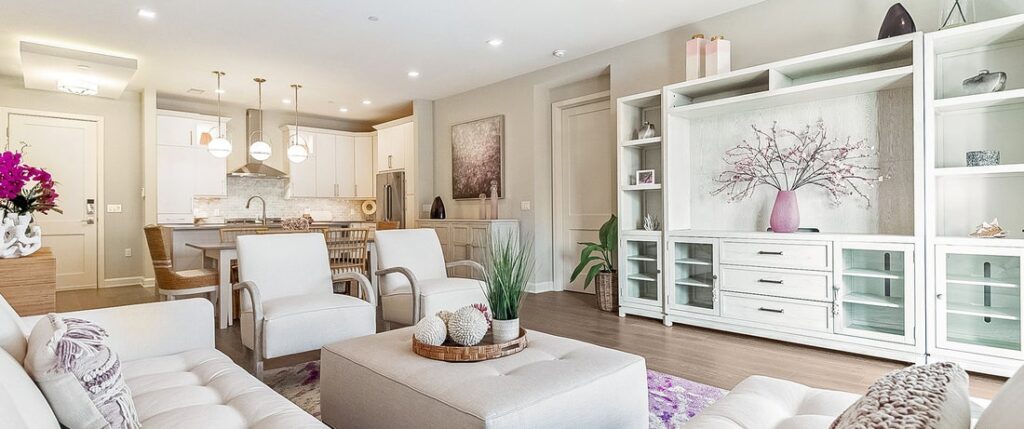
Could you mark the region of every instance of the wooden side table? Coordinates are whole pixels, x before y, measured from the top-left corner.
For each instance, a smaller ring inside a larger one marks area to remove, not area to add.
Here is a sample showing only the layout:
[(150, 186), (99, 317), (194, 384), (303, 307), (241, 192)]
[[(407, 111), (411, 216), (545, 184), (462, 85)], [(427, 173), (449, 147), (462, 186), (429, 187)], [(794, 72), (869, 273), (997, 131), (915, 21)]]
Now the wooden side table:
[(13, 308), (21, 316), (25, 316), (45, 314), (56, 311), (55, 301), (56, 281), (56, 260), (49, 247), (45, 247), (26, 257), (11, 259), (0, 259), (0, 294)]

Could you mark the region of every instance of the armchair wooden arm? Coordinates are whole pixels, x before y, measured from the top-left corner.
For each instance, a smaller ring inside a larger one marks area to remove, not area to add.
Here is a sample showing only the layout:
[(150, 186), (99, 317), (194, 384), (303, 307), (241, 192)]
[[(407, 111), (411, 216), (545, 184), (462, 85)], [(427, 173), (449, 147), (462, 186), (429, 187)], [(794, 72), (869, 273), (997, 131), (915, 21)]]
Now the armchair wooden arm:
[(378, 284), (382, 283), (384, 276), (391, 274), (400, 274), (406, 277), (410, 284), (412, 297), (413, 309), (413, 324), (417, 323), (420, 319), (420, 293), (418, 283), (415, 274), (407, 268), (403, 267), (393, 267), (379, 270), (375, 273), (378, 278)]
[(485, 268), (479, 263), (475, 261), (471, 260), (460, 260), (446, 263), (446, 269), (457, 267), (462, 267), (462, 266), (474, 268), (480, 275), (482, 280), (486, 276), (485, 272)]
[(332, 283), (337, 283), (347, 281), (356, 281), (359, 285), (365, 300), (375, 307), (377, 306), (376, 294), (369, 280), (363, 274), (356, 272), (343, 272), (332, 275)]
[(262, 381), (263, 369), (263, 363), (262, 334), (263, 312), (261, 295), (259, 289), (255, 283), (251, 281), (245, 281), (233, 285), (233, 290), (239, 291), (248, 295), (252, 305), (253, 329), (253, 350), (254, 366), (255, 376)]

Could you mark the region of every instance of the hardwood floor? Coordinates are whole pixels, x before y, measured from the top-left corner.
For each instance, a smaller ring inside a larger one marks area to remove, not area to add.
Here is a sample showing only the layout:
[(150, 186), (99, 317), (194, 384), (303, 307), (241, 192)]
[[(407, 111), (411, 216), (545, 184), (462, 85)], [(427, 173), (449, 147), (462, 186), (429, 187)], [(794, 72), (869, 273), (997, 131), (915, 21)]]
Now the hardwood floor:
[[(776, 341), (680, 325), (665, 328), (660, 321), (636, 317), (619, 318), (615, 313), (602, 312), (596, 309), (593, 296), (567, 292), (553, 292), (527, 296), (521, 318), (524, 327), (641, 355), (646, 358), (648, 368), (729, 390), (749, 375), (763, 375), (790, 380), (816, 387), (862, 393), (875, 380), (889, 371), (903, 367), (908, 364)], [(57, 296), (57, 311), (70, 311), (156, 301), (156, 294), (153, 288), (126, 287), (106, 289), (59, 292)], [(230, 328), (216, 331), (217, 348), (244, 367), (250, 367), (248, 351), (241, 345), (239, 329), (237, 323)], [(971, 395), (990, 400), (1006, 379), (971, 373)], [(317, 359), (318, 351), (272, 360), (265, 365), (269, 369)]]

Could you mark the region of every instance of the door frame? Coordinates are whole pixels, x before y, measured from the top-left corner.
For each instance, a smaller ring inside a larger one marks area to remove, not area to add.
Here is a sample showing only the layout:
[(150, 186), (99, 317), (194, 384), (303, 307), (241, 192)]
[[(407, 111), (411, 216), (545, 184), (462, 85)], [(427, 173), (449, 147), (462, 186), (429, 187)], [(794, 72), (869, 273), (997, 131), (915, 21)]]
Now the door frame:
[[(562, 130), (562, 117), (565, 110), (606, 100), (609, 104), (609, 110), (612, 114), (610, 90), (599, 92), (552, 103), (552, 122), (551, 126), (552, 150), (552, 245), (553, 291), (565, 291), (565, 285), (556, 277), (562, 274), (563, 265), (559, 255), (559, 250), (563, 244), (561, 233), (564, 223), (562, 206), (558, 202), (563, 200), (561, 185), (557, 185), (557, 178), (561, 177), (563, 153)], [(614, 124), (614, 116), (610, 114), (609, 119), (610, 123)]]
[[(105, 218), (106, 214), (104, 188), (104, 116), (87, 115), (5, 107), (0, 107), (0, 126), (4, 131), (0, 140), (0, 147), (9, 144), (9, 135), (10, 115), (16, 115), (33, 116), (60, 119), (95, 122), (97, 127), (96, 146), (96, 166), (97, 178), (96, 201), (97, 220), (96, 269), (97, 276), (95, 289), (104, 288), (105, 272)], [(72, 290), (76, 288), (60, 289), (61, 290)]]

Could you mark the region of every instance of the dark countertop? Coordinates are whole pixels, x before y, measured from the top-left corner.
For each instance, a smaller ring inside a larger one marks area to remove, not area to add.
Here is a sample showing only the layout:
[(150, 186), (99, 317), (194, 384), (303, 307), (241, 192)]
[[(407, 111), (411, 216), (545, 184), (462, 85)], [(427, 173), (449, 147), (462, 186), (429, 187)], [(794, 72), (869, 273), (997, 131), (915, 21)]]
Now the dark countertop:
[[(228, 223), (224, 224), (202, 224), (198, 225), (188, 224), (162, 224), (160, 226), (176, 230), (218, 230), (223, 228), (254, 227), (263, 226), (259, 223)], [(349, 226), (353, 224), (366, 224), (375, 225), (375, 222), (369, 221), (331, 221), (329, 222), (313, 222), (310, 226), (317, 226), (340, 227)], [(282, 223), (270, 222), (266, 226), (272, 228), (282, 228)]]

